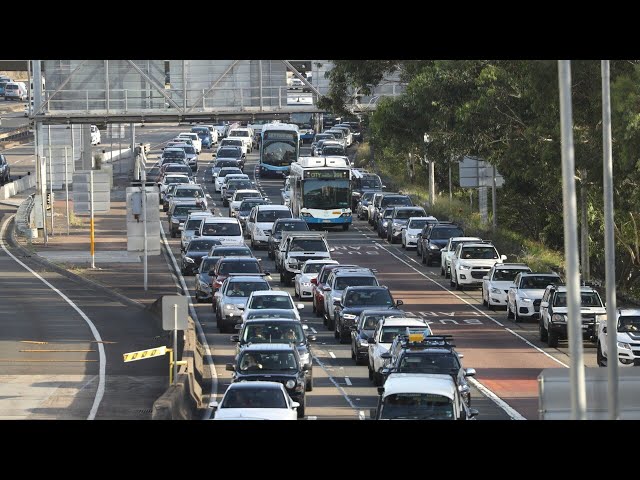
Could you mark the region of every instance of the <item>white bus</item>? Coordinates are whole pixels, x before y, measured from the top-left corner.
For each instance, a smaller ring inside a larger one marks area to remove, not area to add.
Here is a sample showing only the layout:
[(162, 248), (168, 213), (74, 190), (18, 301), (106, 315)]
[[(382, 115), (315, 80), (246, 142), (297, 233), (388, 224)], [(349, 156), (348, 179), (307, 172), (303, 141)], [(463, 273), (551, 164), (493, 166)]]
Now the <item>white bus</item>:
[(287, 175), (291, 164), (297, 160), (299, 155), (299, 131), (296, 125), (280, 123), (271, 123), (263, 125), (261, 135), (259, 162), (261, 175), (266, 176), (270, 174)]
[(290, 182), (291, 190), (290, 199), (293, 215), (304, 219), (311, 229), (315, 226), (325, 227), (330, 226), (341, 226), (343, 230), (348, 230), (352, 222), (351, 197), (351, 170), (348, 160), (342, 157), (300, 157), (296, 163), (291, 164), (290, 175)]

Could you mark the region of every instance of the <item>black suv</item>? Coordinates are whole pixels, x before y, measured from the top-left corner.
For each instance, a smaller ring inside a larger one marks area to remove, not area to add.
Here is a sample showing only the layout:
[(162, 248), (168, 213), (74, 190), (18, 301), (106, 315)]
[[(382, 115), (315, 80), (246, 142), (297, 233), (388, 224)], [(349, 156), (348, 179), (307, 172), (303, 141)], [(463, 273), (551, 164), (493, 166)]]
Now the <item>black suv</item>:
[(305, 407), (305, 372), (310, 369), (310, 365), (303, 365), (296, 347), (292, 344), (280, 344), (259, 343), (246, 346), (236, 357), (236, 364), (226, 364), (226, 370), (234, 372), (232, 376), (232, 382), (249, 381), (271, 381), (283, 383), (292, 400), (299, 403), (298, 418), (304, 417)]
[(193, 275), (199, 268), (201, 262), (204, 257), (207, 256), (212, 248), (217, 245), (221, 245), (220, 241), (215, 239), (199, 238), (195, 238), (190, 241), (182, 255), (181, 270), (182, 275)]
[(377, 228), (381, 217), (381, 213), (388, 207), (395, 206), (413, 206), (413, 202), (409, 196), (397, 193), (385, 193), (380, 197), (379, 204), (376, 200), (376, 210), (374, 214), (373, 224), (374, 228)]
[(453, 377), (460, 393), (468, 406), (470, 406), (471, 400), (470, 388), (465, 378), (477, 374), (474, 368), (463, 369), (460, 359), (463, 355), (456, 353), (451, 335), (428, 336), (424, 337), (420, 334), (418, 339), (413, 338), (415, 334), (401, 334), (396, 336), (388, 352), (380, 356), (387, 361), (381, 372), (384, 382), (391, 373), (442, 374), (447, 374)]
[(439, 222), (435, 224), (428, 224), (423, 228), (422, 232), (418, 234), (416, 255), (421, 256), (423, 264), (431, 265), (434, 260), (439, 265), (441, 262), (441, 249), (445, 247), (450, 237), (459, 237), (464, 236), (464, 230), (457, 225), (450, 222)]
[(350, 339), (350, 334), (351, 328), (357, 324), (355, 322), (358, 315), (365, 309), (395, 308), (403, 304), (402, 300), (394, 300), (388, 287), (384, 286), (349, 286), (344, 289), (341, 298), (334, 300), (334, 334), (335, 338), (340, 340), (340, 343), (348, 343)]
[(309, 229), (306, 221), (300, 218), (279, 218), (274, 221), (271, 231), (272, 232), (267, 242), (268, 256), (271, 259), (275, 259), (275, 251), (279, 249), (280, 243), (282, 239), (283, 232), (296, 231), (309, 231)]
[(313, 391), (313, 371), (312, 358), (310, 352), (310, 342), (315, 341), (316, 335), (305, 335), (304, 329), (300, 321), (284, 318), (257, 318), (244, 321), (240, 333), (230, 337), (231, 341), (237, 344), (237, 353), (239, 354), (243, 348), (251, 344), (268, 343), (272, 344), (282, 343), (287, 344), (291, 343), (295, 344), (303, 366), (307, 365), (310, 367), (305, 372), (305, 391)]
[(355, 325), (351, 327), (351, 358), (356, 361), (356, 365), (368, 365), (368, 359), (369, 355), (368, 348), (368, 343), (373, 334), (376, 327), (379, 321), (390, 316), (396, 316), (403, 317), (407, 315), (405, 311), (395, 308), (385, 308), (383, 309), (366, 309), (361, 312), (355, 320)]

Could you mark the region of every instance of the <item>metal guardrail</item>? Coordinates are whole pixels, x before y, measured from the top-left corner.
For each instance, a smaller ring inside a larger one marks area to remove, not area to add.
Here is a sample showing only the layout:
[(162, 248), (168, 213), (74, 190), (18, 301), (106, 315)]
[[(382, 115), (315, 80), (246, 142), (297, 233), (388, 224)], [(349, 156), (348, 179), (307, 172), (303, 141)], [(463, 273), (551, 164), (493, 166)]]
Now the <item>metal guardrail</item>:
[(30, 218), (32, 210), (35, 204), (35, 193), (30, 195), (21, 203), (17, 210), (15, 219), (17, 231), (23, 236), (30, 237), (31, 231), (31, 225)]
[(19, 140), (19, 139), (27, 137), (32, 134), (29, 126), (24, 126), (26, 127), (21, 127), (17, 129), (2, 133), (0, 133), (0, 142), (5, 142)]

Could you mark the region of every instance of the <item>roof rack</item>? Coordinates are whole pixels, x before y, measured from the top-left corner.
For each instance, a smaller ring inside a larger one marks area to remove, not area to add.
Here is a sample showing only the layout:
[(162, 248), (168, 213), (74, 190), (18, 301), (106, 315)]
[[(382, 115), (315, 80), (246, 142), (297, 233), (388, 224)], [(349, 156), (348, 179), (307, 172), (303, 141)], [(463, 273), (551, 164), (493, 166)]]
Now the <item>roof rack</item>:
[[(422, 334), (408, 333), (398, 334), (399, 340), (404, 348), (417, 347), (438, 347), (451, 349), (455, 347), (456, 345), (452, 343), (453, 335), (431, 335), (425, 336)], [(421, 339), (416, 338), (421, 336)]]

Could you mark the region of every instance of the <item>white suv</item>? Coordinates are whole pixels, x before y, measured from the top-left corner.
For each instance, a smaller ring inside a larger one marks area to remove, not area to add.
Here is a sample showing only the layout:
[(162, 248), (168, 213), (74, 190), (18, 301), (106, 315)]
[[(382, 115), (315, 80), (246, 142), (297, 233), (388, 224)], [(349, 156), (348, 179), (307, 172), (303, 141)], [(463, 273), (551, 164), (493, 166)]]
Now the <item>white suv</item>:
[(245, 128), (238, 128), (232, 129), (229, 133), (228, 138), (239, 138), (243, 141), (247, 148), (247, 152), (250, 153), (253, 151), (253, 137), (251, 129)]
[(438, 220), (432, 216), (418, 216), (414, 217), (410, 217), (405, 227), (402, 228), (401, 233), (401, 240), (402, 248), (408, 249), (411, 248), (417, 248), (417, 236), (422, 230), (427, 223), (437, 223)]
[(451, 259), (451, 286), (461, 290), (466, 286), (482, 284), (483, 278), (487, 274), (494, 264), (507, 259), (506, 255), (499, 255), (497, 250), (494, 245), (489, 242), (479, 242), (475, 243), (460, 243), (457, 247)]
[(291, 210), (287, 206), (281, 205), (257, 205), (251, 211), (246, 221), (247, 228), (247, 232), (250, 238), (252, 248), (256, 248), (258, 244), (267, 245), (275, 219), (282, 218), (292, 218)]
[(177, 138), (180, 138), (191, 139), (197, 154), (200, 154), (202, 149), (202, 143), (197, 133), (187, 132), (183, 132), (179, 134)]
[(520, 321), (524, 318), (537, 318), (539, 314), (541, 300), (547, 286), (551, 284), (556, 284), (561, 283), (561, 279), (557, 274), (549, 273), (535, 273), (525, 272), (517, 275), (509, 289), (507, 296), (507, 318), (514, 318), (516, 323)]
[(458, 244), (467, 241), (471, 242), (474, 241), (482, 241), (482, 239), (477, 237), (450, 237), (447, 243), (441, 250), (441, 276), (444, 276), (446, 278), (450, 278), (450, 269), (451, 259), (453, 255)]
[[(640, 309), (617, 309), (617, 327), (616, 338), (618, 354), (618, 365), (623, 366), (640, 366)], [(598, 366), (606, 366), (608, 357), (607, 344), (607, 330), (606, 320), (602, 320), (598, 322), (597, 360)]]
[(222, 245), (230, 245), (239, 244), (244, 245), (244, 239), (241, 225), (237, 218), (225, 217), (217, 217), (213, 216), (204, 220), (199, 232), (194, 233), (194, 237), (205, 237), (215, 239), (220, 241)]
[(482, 302), (484, 306), (487, 306), (490, 310), (494, 310), (496, 306), (503, 307), (507, 307), (507, 296), (509, 287), (513, 285), (513, 281), (518, 273), (531, 271), (527, 265), (514, 263), (496, 263), (489, 272), (487, 276), (483, 277), (482, 290)]

